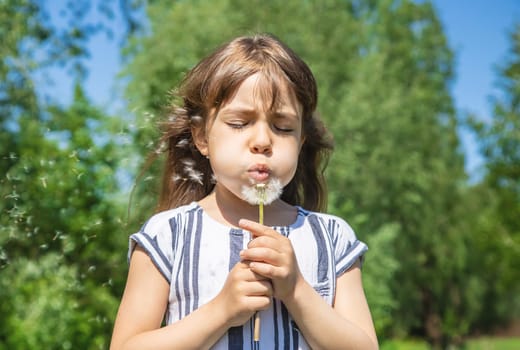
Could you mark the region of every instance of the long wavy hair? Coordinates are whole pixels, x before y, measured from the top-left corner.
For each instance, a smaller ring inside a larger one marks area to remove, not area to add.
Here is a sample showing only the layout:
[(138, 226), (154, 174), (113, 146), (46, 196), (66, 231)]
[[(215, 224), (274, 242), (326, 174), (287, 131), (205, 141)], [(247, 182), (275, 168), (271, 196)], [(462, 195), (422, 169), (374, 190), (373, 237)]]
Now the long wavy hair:
[(325, 210), (327, 201), (325, 180), (323, 175), (329, 155), (333, 148), (332, 139), (316, 112), (318, 94), (315, 78), (306, 63), (287, 46), (274, 36), (267, 34), (258, 34), (250, 36), (238, 37), (220, 47), (197, 64), (185, 77), (175, 93), (175, 97), (182, 102), (168, 107), (167, 117), (160, 125), (162, 132), (160, 143), (164, 146), (162, 152), (166, 153), (160, 194), (157, 211), (166, 210), (201, 199), (211, 192), (215, 184), (209, 160), (200, 153), (196, 147), (192, 135), (192, 130), (205, 130), (221, 107), (231, 98), (245, 79), (258, 72), (268, 82), (261, 87), (267, 90), (261, 92), (263, 96), (271, 96), (271, 108), (275, 107), (283, 87), (289, 87), (302, 107), (302, 126), (304, 141), (299, 157), (295, 176), (283, 190), (281, 199), (293, 205), (299, 205), (309, 210), (321, 211)]

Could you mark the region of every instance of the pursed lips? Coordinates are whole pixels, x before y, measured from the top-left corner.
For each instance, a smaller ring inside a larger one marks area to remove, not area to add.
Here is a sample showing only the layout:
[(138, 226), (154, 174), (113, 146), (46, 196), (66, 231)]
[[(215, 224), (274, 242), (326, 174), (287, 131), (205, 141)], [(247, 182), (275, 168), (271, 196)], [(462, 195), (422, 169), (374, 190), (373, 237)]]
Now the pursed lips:
[(252, 179), (256, 182), (262, 182), (268, 180), (269, 177), (271, 172), (268, 166), (264, 165), (254, 165), (248, 169), (248, 173), (251, 179)]

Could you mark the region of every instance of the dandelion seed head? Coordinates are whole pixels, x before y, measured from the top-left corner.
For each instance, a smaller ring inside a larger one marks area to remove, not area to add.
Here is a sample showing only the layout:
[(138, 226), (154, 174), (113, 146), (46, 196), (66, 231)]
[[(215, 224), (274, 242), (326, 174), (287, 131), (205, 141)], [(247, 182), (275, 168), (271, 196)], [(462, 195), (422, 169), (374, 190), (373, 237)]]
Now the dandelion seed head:
[(279, 198), (283, 190), (283, 186), (278, 178), (271, 178), (269, 181), (261, 186), (262, 184), (257, 184), (253, 183), (249, 186), (242, 186), (242, 193), (243, 199), (247, 202), (252, 205), (259, 205), (262, 201), (264, 205), (268, 205), (275, 201), (275, 200)]

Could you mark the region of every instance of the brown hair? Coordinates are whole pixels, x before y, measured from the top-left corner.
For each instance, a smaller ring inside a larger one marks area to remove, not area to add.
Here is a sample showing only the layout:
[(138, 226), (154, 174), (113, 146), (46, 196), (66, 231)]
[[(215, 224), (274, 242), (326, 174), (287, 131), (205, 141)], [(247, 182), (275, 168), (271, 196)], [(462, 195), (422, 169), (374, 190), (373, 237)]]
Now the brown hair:
[(192, 129), (204, 130), (207, 124), (224, 103), (230, 99), (244, 80), (255, 73), (260, 73), (268, 82), (268, 87), (271, 98), (271, 109), (275, 105), (283, 84), (291, 89), (302, 108), (303, 136), (305, 140), (299, 155), (297, 170), (294, 177), (284, 189), (281, 198), (292, 205), (299, 205), (310, 210), (324, 210), (326, 206), (326, 191), (323, 173), (332, 147), (331, 137), (316, 113), (317, 97), (317, 86), (313, 75), (308, 66), (288, 47), (274, 36), (265, 34), (239, 37), (222, 46), (201, 61), (186, 75), (176, 94), (182, 101), (181, 106), (172, 105), (167, 120), (161, 124), (163, 131), (161, 143), (165, 145), (166, 158), (158, 207), (158, 211), (169, 209), (201, 199), (210, 193), (214, 187), (213, 176), (209, 161), (198, 150), (193, 142)]

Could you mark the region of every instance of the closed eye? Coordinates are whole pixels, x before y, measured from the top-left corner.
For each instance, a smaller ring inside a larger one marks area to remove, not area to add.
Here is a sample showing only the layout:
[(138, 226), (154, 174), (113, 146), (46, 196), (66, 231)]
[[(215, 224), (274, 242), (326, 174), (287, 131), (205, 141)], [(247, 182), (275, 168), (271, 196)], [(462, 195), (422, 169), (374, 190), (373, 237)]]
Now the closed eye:
[(230, 128), (239, 130), (245, 127), (248, 123), (244, 121), (231, 121), (233, 122), (228, 122), (226, 123)]
[(275, 129), (280, 132), (285, 133), (290, 133), (294, 131), (294, 128), (290, 127), (280, 126), (275, 126)]

